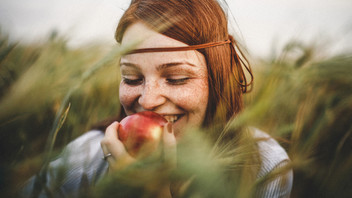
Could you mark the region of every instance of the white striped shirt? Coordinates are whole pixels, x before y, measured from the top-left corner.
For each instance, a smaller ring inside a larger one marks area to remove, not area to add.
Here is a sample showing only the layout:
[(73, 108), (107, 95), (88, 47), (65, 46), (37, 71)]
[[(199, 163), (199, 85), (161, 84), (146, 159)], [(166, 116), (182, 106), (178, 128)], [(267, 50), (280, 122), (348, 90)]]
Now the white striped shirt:
[[(92, 186), (102, 178), (108, 169), (108, 164), (106, 161), (102, 160), (103, 154), (100, 144), (100, 142), (104, 136), (103, 132), (97, 130), (93, 130), (84, 134), (68, 144), (61, 155), (57, 159), (50, 163), (46, 176), (47, 187), (54, 195), (54, 197), (79, 197), (80, 189), (85, 187), (85, 185)], [(283, 166), (289, 159), (284, 149), (273, 139), (265, 133), (255, 129), (254, 132), (254, 136), (263, 139), (257, 143), (262, 162), (262, 165), (258, 174), (258, 178), (260, 178), (271, 172), (276, 168)], [(285, 175), (283, 175), (265, 184), (259, 188), (256, 194), (256, 197), (289, 197), (291, 190), (293, 177), (292, 171), (290, 171)], [(26, 184), (22, 191), (22, 197), (30, 197), (34, 185), (35, 177), (32, 177)], [(58, 167), (63, 167), (61, 166), (69, 167), (64, 172), (64, 177), (58, 179), (60, 172)], [(47, 197), (45, 193), (42, 191), (39, 197)]]

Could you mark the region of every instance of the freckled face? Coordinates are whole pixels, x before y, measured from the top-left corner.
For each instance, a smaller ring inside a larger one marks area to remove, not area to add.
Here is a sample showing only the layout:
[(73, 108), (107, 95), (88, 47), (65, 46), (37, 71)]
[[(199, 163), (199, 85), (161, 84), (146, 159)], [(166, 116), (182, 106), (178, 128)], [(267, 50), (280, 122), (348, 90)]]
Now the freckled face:
[[(190, 51), (168, 52), (159, 52), (132, 54), (122, 57), (120, 67), (122, 78), (120, 85), (119, 94), (120, 101), (127, 115), (146, 110), (157, 112), (169, 120), (175, 120), (173, 125), (176, 136), (180, 134), (187, 126), (200, 126), (204, 120), (208, 99), (208, 77), (206, 63), (204, 56), (196, 50)], [(156, 32), (150, 29), (141, 23), (136, 23), (128, 28), (123, 36), (122, 45), (134, 42), (136, 38), (140, 38), (140, 35), (148, 35), (137, 48), (174, 47), (188, 46), (186, 44)]]

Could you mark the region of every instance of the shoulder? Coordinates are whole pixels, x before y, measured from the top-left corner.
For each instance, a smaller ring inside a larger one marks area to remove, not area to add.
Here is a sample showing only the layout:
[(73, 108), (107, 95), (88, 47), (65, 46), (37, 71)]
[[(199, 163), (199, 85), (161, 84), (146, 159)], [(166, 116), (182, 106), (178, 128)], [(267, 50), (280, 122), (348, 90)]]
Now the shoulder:
[[(258, 173), (257, 178), (259, 179), (264, 178), (272, 173), (288, 164), (290, 160), (284, 148), (283, 149), (276, 140), (266, 133), (257, 129), (253, 129), (253, 135), (257, 141), (258, 150), (261, 158), (261, 167)], [(271, 179), (267, 180), (259, 186), (256, 193), (257, 197), (289, 197), (292, 188), (293, 180), (293, 174), (292, 170), (288, 170), (288, 171), (278, 175)]]
[[(54, 192), (60, 191), (60, 193), (74, 197), (76, 197), (80, 189), (85, 189), (88, 184), (88, 186), (93, 185), (103, 176), (107, 169), (107, 163), (102, 159), (103, 153), (100, 144), (100, 142), (104, 136), (104, 132), (97, 130), (93, 130), (85, 133), (69, 143), (58, 158), (50, 163), (47, 175), (47, 184), (49, 188), (53, 188)], [(56, 188), (57, 182), (59, 185), (57, 190)]]
[(74, 140), (67, 145), (66, 149), (68, 149), (72, 152), (76, 152), (78, 151), (85, 150), (85, 152), (83, 153), (90, 154), (84, 149), (90, 148), (88, 149), (96, 150), (100, 149), (100, 142), (103, 138), (104, 137), (104, 133), (102, 131), (96, 130), (92, 130), (85, 133)]
[(264, 176), (266, 174), (271, 171), (279, 165), (281, 164), (289, 161), (289, 157), (286, 152), (284, 148), (274, 139), (268, 134), (256, 128), (253, 128), (253, 135), (256, 140), (257, 138), (257, 143), (258, 149), (261, 159), (262, 164), (258, 177)]
[[(102, 161), (103, 153), (100, 146), (100, 142), (104, 136), (104, 132), (97, 130), (93, 130), (87, 132), (75, 139), (66, 146), (63, 151), (55, 160), (50, 163), (45, 175), (45, 188), (50, 191), (55, 195), (64, 195), (68, 197), (78, 197), (79, 189), (85, 188), (87, 186), (93, 185), (103, 176), (106, 171), (108, 166), (104, 159)], [(33, 176), (24, 186), (21, 193), (24, 197), (29, 197), (34, 189), (37, 179), (41, 180), (39, 177)], [(40, 197), (46, 197), (44, 190), (41, 190)]]
[[(78, 171), (79, 170), (84, 170), (88, 171), (96, 166), (98, 166), (98, 162), (102, 162), (98, 159), (102, 159), (103, 153), (101, 148), (100, 143), (104, 136), (104, 132), (97, 130), (93, 130), (85, 133), (69, 143), (58, 158), (58, 159), (53, 161), (50, 165), (55, 167), (56, 166), (64, 165), (72, 168)], [(79, 167), (79, 169), (75, 169)]]

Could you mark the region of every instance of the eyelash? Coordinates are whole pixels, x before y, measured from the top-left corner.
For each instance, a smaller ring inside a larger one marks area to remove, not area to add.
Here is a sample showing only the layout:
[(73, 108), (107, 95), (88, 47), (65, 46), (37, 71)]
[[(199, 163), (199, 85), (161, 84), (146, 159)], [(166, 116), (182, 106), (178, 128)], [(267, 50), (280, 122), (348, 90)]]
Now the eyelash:
[(123, 78), (123, 82), (126, 84), (131, 85), (138, 85), (142, 83), (143, 81), (143, 79), (133, 79)]
[(172, 79), (167, 79), (168, 83), (172, 85), (182, 85), (187, 83), (187, 81), (191, 78), (185, 77), (187, 78)]
[[(171, 85), (182, 85), (187, 83), (187, 81), (191, 78), (185, 77), (187, 78), (171, 79), (169, 78), (165, 80)], [(123, 82), (129, 85), (136, 86), (134, 85), (139, 85), (143, 83), (143, 79), (142, 78), (140, 79), (133, 79), (123, 78)]]

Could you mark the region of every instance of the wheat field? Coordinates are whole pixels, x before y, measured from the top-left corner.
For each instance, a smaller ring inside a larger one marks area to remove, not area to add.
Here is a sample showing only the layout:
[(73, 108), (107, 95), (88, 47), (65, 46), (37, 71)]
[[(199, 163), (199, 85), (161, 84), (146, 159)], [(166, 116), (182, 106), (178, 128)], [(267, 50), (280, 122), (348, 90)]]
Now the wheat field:
[[(56, 35), (37, 43), (25, 44), (18, 42), (10, 42), (7, 35), (1, 33), (0, 40), (0, 138), (1, 144), (0, 191), (5, 197), (12, 196), (28, 178), (39, 171), (45, 161), (53, 159), (67, 143), (87, 131), (94, 124), (101, 120), (116, 114), (119, 110), (118, 91), (119, 78), (118, 57), (124, 51), (116, 46), (110, 47), (94, 44), (74, 48), (68, 47), (66, 39)], [(314, 46), (298, 44), (298, 41), (292, 41), (274, 57), (253, 60), (253, 68), (255, 79), (253, 91), (245, 95), (246, 109), (228, 126), (235, 129), (245, 125), (257, 127), (269, 133), (279, 141), (289, 154), (291, 162), (287, 168), (292, 168), (294, 172), (294, 181), (292, 197), (352, 197), (352, 57), (350, 53), (322, 56)], [(202, 132), (194, 132), (184, 147), (180, 160), (184, 166), (176, 174), (182, 175), (191, 172), (196, 172), (199, 179), (190, 186), (188, 197), (202, 197), (202, 195), (217, 195), (226, 198), (232, 191), (221, 185), (226, 183), (219, 164), (203, 163), (210, 156), (206, 155), (211, 148), (205, 141), (198, 141), (203, 138)], [(112, 193), (121, 196), (138, 191), (136, 196), (153, 197), (158, 188), (170, 174), (170, 170), (165, 164), (145, 162), (137, 165), (133, 168), (106, 179), (94, 189), (88, 189), (87, 195), (94, 197), (107, 196)], [(143, 173), (144, 182), (128, 181), (120, 181), (122, 176), (132, 176), (140, 175), (141, 166), (148, 167)]]

